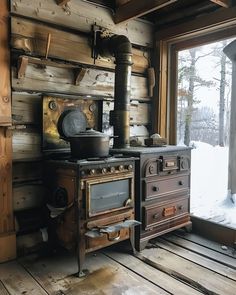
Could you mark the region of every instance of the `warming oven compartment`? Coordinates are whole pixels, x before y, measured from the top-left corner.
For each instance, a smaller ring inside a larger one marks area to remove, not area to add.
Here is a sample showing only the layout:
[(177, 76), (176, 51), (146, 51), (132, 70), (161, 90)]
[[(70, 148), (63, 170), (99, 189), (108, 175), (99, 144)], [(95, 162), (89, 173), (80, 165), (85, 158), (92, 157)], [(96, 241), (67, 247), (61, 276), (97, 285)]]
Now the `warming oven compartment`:
[(116, 177), (115, 179), (110, 177), (104, 177), (100, 179), (93, 179), (95, 180), (90, 179), (86, 181), (86, 191), (87, 209), (86, 211), (88, 215), (87, 218), (123, 209), (126, 209), (133, 206), (133, 198), (134, 194), (133, 187), (133, 174), (127, 174), (124, 176)]

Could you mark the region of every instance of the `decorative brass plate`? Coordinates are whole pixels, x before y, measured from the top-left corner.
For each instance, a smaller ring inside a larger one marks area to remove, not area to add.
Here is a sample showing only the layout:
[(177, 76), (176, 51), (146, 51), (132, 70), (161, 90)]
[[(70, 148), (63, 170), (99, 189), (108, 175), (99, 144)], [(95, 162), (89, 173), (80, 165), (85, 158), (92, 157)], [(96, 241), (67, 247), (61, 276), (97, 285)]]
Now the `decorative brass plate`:
[(86, 117), (87, 121), (87, 127), (91, 128), (98, 129), (98, 115), (99, 101), (90, 100), (86, 99), (72, 99), (56, 97), (45, 96), (43, 99), (43, 151), (56, 151), (69, 150), (69, 143), (61, 139), (57, 130), (57, 123), (60, 116), (63, 111), (70, 109), (78, 109), (84, 113)]

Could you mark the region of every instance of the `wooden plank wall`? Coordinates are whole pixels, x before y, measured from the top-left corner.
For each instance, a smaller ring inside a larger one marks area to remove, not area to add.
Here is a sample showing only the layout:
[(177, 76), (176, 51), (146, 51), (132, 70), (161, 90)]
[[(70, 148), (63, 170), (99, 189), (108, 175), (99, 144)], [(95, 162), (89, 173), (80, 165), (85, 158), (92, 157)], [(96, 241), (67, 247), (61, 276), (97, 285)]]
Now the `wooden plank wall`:
[(10, 79), (10, 56), (8, 36), (9, 36), (8, 25), (8, 16), (9, 12), (8, 7), (8, 1), (5, 0), (1, 1), (0, 18), (0, 70), (1, 74), (0, 83), (0, 262), (15, 258), (16, 247), (15, 243), (14, 222), (12, 208), (12, 138), (7, 126), (11, 126), (11, 102)]
[[(89, 95), (96, 99), (112, 101), (114, 90), (114, 60), (110, 59), (100, 58), (94, 62), (91, 56), (91, 28), (94, 23), (116, 34), (125, 34), (133, 44), (133, 58), (131, 96), (136, 103), (132, 108), (131, 115), (133, 119), (132, 125), (147, 125), (149, 119), (152, 100), (149, 96), (148, 89), (147, 69), (150, 63), (150, 59), (153, 43), (153, 26), (146, 21), (134, 20), (124, 24), (114, 25), (112, 13), (109, 9), (103, 8), (81, 0), (75, 0), (68, 2), (66, 6), (58, 6), (55, 0), (10, 0), (11, 16), (11, 36), (12, 64), (11, 68), (12, 86), (12, 121), (14, 126), (13, 135), (13, 189), (14, 207), (17, 223), (18, 236), (17, 243), (21, 253), (28, 252), (21, 249), (28, 245), (31, 249), (34, 238), (40, 235), (40, 231), (32, 233), (32, 239), (28, 238), (30, 234), (21, 228), (24, 211), (27, 218), (30, 214), (30, 210), (41, 210), (39, 206), (43, 205), (45, 192), (40, 181), (42, 177), (41, 126), (42, 98), (44, 94), (56, 95), (57, 97), (78, 98)], [(18, 73), (18, 62), (21, 55), (28, 56), (29, 63), (23, 76), (19, 78)], [(85, 68), (85, 74), (82, 80), (75, 86), (74, 68)], [(47, 59), (46, 52), (48, 34), (52, 34)], [(24, 233), (25, 237), (18, 234)]]

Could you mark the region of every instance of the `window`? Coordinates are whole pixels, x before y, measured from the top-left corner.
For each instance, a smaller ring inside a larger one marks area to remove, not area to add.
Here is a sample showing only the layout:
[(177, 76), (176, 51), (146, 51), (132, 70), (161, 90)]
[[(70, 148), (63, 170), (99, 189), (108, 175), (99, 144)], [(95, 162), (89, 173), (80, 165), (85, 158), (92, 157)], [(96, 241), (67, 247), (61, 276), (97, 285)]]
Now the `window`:
[(228, 160), (230, 125), (230, 120), (232, 65), (230, 61), (223, 52), (223, 48), (233, 40), (232, 38), (222, 40), (205, 45), (199, 46), (177, 51), (177, 67), (178, 71), (177, 80), (177, 93), (176, 118), (177, 124), (176, 128), (177, 144), (184, 145), (192, 147), (191, 190), (191, 213), (197, 216), (236, 228), (236, 207), (231, 199), (227, 197), (228, 193)]

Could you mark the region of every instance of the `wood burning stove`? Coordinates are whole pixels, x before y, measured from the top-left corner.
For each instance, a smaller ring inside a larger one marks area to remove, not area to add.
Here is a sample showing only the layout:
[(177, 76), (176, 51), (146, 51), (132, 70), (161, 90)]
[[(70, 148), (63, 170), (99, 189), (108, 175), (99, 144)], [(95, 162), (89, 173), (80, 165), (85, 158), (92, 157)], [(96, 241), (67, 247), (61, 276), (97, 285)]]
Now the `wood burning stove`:
[(133, 226), (140, 224), (134, 220), (134, 182), (135, 160), (129, 157), (125, 158), (108, 157), (103, 159), (50, 159), (45, 162), (45, 178), (44, 182), (49, 191), (48, 200), (48, 207), (51, 212), (51, 227), (50, 232), (55, 231), (59, 243), (68, 249), (77, 251), (78, 257), (79, 277), (84, 275), (82, 268), (86, 252), (87, 253), (124, 240), (129, 239), (133, 248), (134, 235), (133, 237)]
[[(93, 158), (81, 159), (80, 156), (86, 157), (86, 141), (84, 140), (84, 153), (71, 153), (67, 144), (61, 140), (60, 136), (57, 129), (63, 129), (76, 134), (81, 131), (82, 128), (93, 127), (97, 128), (97, 121), (96, 102), (90, 101), (80, 101), (69, 99), (63, 100), (60, 98), (45, 97), (43, 101), (43, 139), (45, 155), (47, 159), (44, 163), (44, 183), (48, 190), (47, 205), (50, 211), (50, 222), (49, 239), (56, 241), (69, 250), (77, 251), (79, 276), (84, 274), (82, 268), (86, 252), (87, 253), (124, 240), (130, 240), (132, 248), (134, 248), (134, 234), (133, 227), (141, 223), (134, 220), (134, 182), (135, 158), (129, 157), (113, 157), (109, 155), (101, 158)], [(72, 115), (71, 128), (64, 128), (67, 127), (60, 118), (66, 119), (65, 112)], [(79, 158), (70, 158), (75, 155)], [(61, 125), (57, 123), (61, 120)], [(89, 153), (87, 157), (92, 157)], [(76, 117), (72, 114), (76, 113)]]

